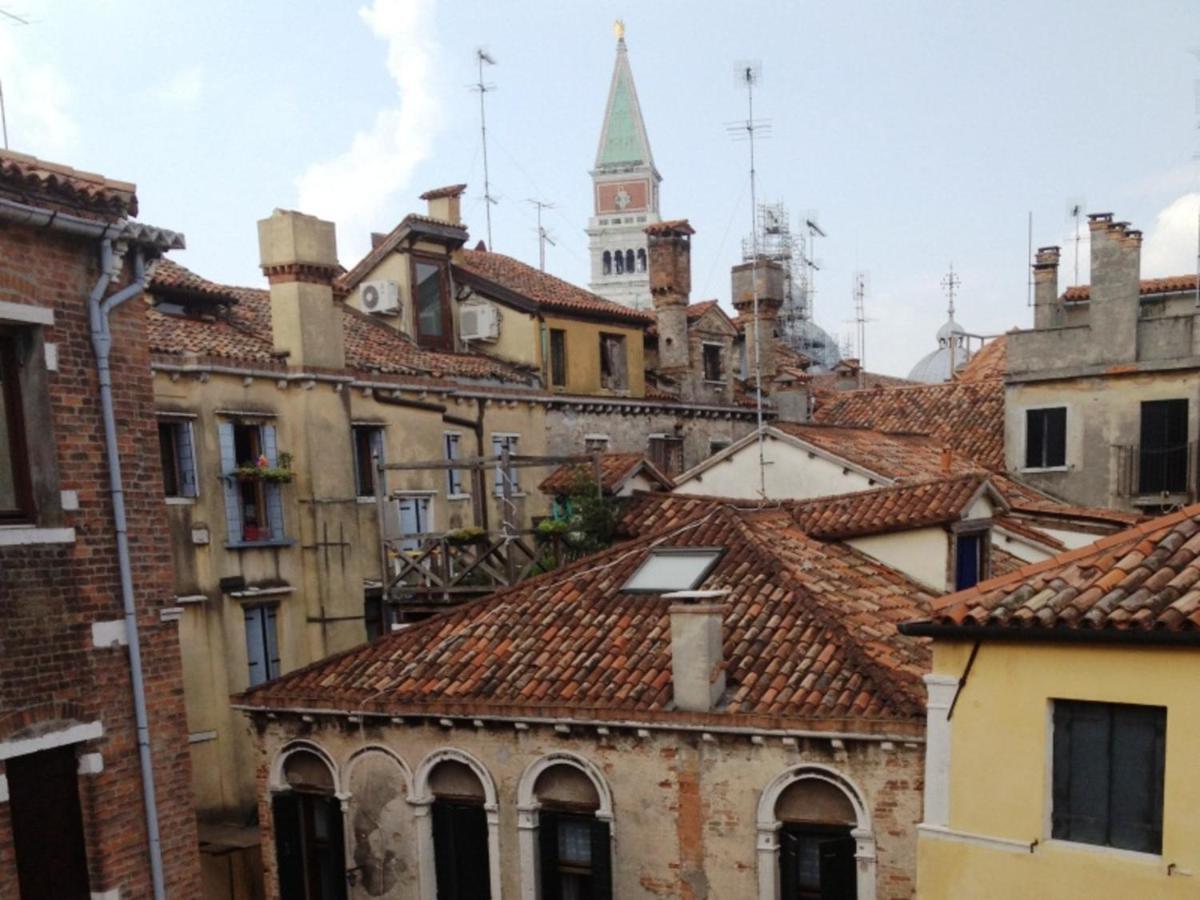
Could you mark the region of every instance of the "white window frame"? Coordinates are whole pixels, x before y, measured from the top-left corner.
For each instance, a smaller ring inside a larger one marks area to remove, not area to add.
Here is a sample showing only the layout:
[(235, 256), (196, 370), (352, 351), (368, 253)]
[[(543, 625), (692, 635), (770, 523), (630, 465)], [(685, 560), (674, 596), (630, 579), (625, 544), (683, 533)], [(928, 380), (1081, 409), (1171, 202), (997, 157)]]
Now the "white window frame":
[[(192, 421), (194, 417), (171, 413), (161, 413), (156, 416), (157, 425), (167, 424), (185, 430), (190, 454), (190, 463), (191, 493), (182, 493), (178, 495), (164, 495), (165, 502), (169, 505), (193, 505), (200, 495), (199, 490), (200, 485), (195, 434)], [(186, 481), (183, 475), (185, 466), (182, 460), (178, 458), (179, 444), (176, 439), (176, 465), (180, 473), (181, 490)]]
[[(518, 455), (521, 434), (509, 432), (492, 432), (491, 437), (492, 454), (500, 457), (504, 444), (508, 445), (510, 455)], [(494, 478), (493, 491), (495, 496), (499, 497), (503, 495), (502, 477), (503, 477), (501, 466), (498, 460), (494, 469)], [(515, 497), (524, 496), (520, 486), (520, 480), (519, 469), (513, 469), (512, 474), (511, 496)]]
[[(471, 493), (464, 489), (463, 469), (446, 469), (446, 488), (448, 500), (459, 500), (469, 498)], [(461, 459), (462, 431), (447, 430), (443, 432), (443, 453), (447, 462)]]
[[(1071, 443), (1070, 436), (1072, 417), (1071, 405), (1066, 403), (1055, 403), (1024, 407), (1020, 409), (1020, 424), (1021, 434), (1020, 455), (1017, 468), (1019, 472), (1040, 473), (1067, 472), (1071, 467)], [(1028, 416), (1030, 412), (1061, 409), (1065, 410), (1064, 433), (1064, 463), (1060, 466), (1038, 467), (1029, 467), (1025, 465), (1028, 455)]]
[[(386, 463), (387, 458), (386, 447), (386, 424), (375, 422), (351, 422), (352, 441), (352, 458), (355, 492), (358, 500), (365, 502), (375, 502), (375, 493), (367, 495), (359, 493), (360, 477), (357, 443), (355, 439), (355, 431), (361, 429), (370, 429), (378, 441), (370, 440), (373, 445), (377, 443), (372, 449), (378, 451), (380, 463)], [(386, 494), (386, 481), (382, 492)], [(380, 473), (376, 472), (373, 477), (378, 478)]]

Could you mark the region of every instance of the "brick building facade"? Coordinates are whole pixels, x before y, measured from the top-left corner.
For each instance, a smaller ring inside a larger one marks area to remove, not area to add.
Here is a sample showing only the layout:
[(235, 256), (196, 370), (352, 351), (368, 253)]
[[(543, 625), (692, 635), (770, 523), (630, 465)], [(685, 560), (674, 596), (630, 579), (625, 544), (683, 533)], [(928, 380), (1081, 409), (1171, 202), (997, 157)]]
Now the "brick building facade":
[[(101, 241), (111, 240), (120, 254), (110, 293), (130, 280), (134, 257), (181, 245), (180, 236), (128, 221), (136, 209), (135, 187), (8, 152), (0, 154), (0, 482), (0, 897), (154, 897), (128, 644), (95, 355), (91, 346), (88, 297), (101, 277)], [(170, 548), (161, 538), (166, 529), (143, 304), (134, 302), (114, 310), (111, 316), (113, 401), (117, 420), (154, 777), (165, 894), (175, 899), (199, 896), (199, 877), (177, 628), (170, 614)]]

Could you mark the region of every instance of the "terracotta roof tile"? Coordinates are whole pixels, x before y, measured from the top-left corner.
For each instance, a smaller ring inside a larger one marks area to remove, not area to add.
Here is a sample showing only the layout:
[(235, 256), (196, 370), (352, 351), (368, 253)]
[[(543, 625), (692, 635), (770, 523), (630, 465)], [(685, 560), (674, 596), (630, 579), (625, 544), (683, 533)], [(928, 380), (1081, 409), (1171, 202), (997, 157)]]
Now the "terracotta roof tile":
[(1004, 386), (1000, 378), (975, 381), (849, 391), (831, 396), (814, 410), (814, 421), (821, 424), (924, 433), (987, 468), (998, 471), (1004, 469)]
[(466, 183), (461, 183), (433, 189), (420, 194), (419, 199), (428, 201), (428, 200), (459, 196), (464, 193), (467, 187)]
[[(1181, 275), (1147, 279), (1143, 279), (1138, 283), (1141, 296), (1192, 291), (1196, 289), (1196, 275), (1192, 274)], [(1090, 285), (1076, 285), (1066, 289), (1062, 295), (1062, 299), (1068, 301), (1079, 301), (1090, 300)]]
[(980, 627), (1033, 631), (1069, 631), (1116, 635), (1200, 631), (1200, 596), (1192, 589), (1200, 576), (1200, 503), (1104, 538), (1095, 543), (1013, 571), (935, 601), (933, 617), (912, 624), (913, 634), (930, 625), (961, 628), (965, 638)]
[(528, 299), (546, 310), (613, 319), (641, 326), (647, 326), (655, 321), (654, 314), (615, 303), (508, 256), (490, 251), (464, 250), (456, 260), (457, 267)]
[[(615, 492), (631, 477), (643, 470), (647, 471), (649, 477), (668, 489), (672, 484), (671, 479), (658, 470), (642, 453), (605, 453), (600, 455), (601, 484), (604, 491)], [(539, 491), (551, 495), (563, 494), (572, 490), (581, 475), (593, 484), (593, 472), (590, 464), (559, 466), (539, 484)]]
[(644, 232), (649, 235), (674, 234), (684, 234), (691, 235), (695, 233), (687, 219), (673, 219), (649, 224), (644, 228)]
[(955, 474), (971, 474), (982, 468), (975, 460), (947, 449), (940, 439), (921, 433), (892, 432), (859, 427), (845, 427), (823, 424), (804, 424), (774, 421), (769, 426), (820, 448), (881, 476), (893, 480), (938, 478)]
[[(205, 308), (204, 317), (172, 315), (151, 307), (148, 311), (147, 324), (152, 352), (167, 355), (192, 355), (258, 361), (274, 361), (268, 290), (214, 284), (170, 260), (158, 260), (150, 272), (148, 297), (170, 299), (191, 295), (227, 303)], [(433, 377), (452, 377), (529, 384), (529, 376), (514, 367), (480, 354), (438, 352), (420, 348), (407, 336), (342, 303), (347, 366), (353, 370)]]
[(1007, 339), (1004, 334), (992, 340), (970, 358), (969, 362), (958, 373), (958, 380), (971, 382), (1002, 378), (1007, 372)]
[[(921, 724), (925, 693), (920, 679), (929, 666), (928, 647), (898, 637), (896, 624), (928, 610), (929, 596), (916, 584), (844, 545), (815, 542), (779, 514), (743, 513), (721, 507), (680, 529), (631, 541), (247, 691), (240, 701), (256, 708), (321, 707), (383, 712), (539, 714), (621, 718), (703, 718), (725, 722), (830, 727), (848, 722), (867, 730)], [(726, 550), (702, 586), (725, 588), (724, 652), (729, 687), (719, 707), (710, 714), (677, 713), (672, 707), (669, 602), (656, 595), (622, 593), (621, 587), (653, 546), (721, 546)]]
[(109, 179), (98, 174), (77, 170), (69, 166), (44, 161), (32, 156), (7, 150), (0, 150), (0, 185), (57, 197), (71, 205), (78, 205), (88, 210), (118, 217), (137, 214), (136, 186), (131, 183)]

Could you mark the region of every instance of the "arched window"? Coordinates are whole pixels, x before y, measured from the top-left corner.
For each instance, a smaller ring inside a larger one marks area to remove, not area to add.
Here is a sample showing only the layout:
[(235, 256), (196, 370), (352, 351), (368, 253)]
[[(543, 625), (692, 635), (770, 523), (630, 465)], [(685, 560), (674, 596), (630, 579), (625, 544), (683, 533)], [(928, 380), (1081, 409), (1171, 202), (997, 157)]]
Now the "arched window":
[(607, 250), (603, 252), (602, 259), (602, 271), (604, 275), (608, 275), (612, 274), (612, 253)]
[(647, 267), (647, 262), (646, 251), (643, 247), (637, 250), (637, 272), (645, 272)]
[(631, 248), (625, 251), (625, 267), (627, 272), (632, 273), (635, 271), (635, 259), (634, 252)]
[(615, 274), (623, 274), (625, 270), (624, 261), (624, 254), (619, 250), (614, 253)]
[(432, 753), (420, 766), (414, 778), (414, 796), (412, 803), (417, 806), (417, 835), (421, 864), (419, 873), (422, 897), (436, 897), (440, 900), (486, 900), (500, 895), (499, 822), (496, 789), (491, 776), (479, 761), (465, 751), (449, 748)]
[(769, 784), (760, 797), (757, 822), (758, 836), (759, 897), (769, 900), (858, 900), (875, 897), (875, 846), (868, 813), (859, 790), (837, 771), (819, 765), (801, 765), (788, 769)]
[(327, 758), (308, 748), (298, 748), (287, 753), (282, 762), (279, 785), (272, 799), (272, 811), (281, 900), (344, 900), (346, 893), (342, 808), (336, 793), (335, 775)]
[(612, 804), (609, 789), (600, 772), (586, 760), (572, 753), (558, 752), (539, 759), (527, 768), (518, 787), (518, 807), (523, 896), (553, 900), (572, 897), (587, 897), (593, 900), (612, 900)]

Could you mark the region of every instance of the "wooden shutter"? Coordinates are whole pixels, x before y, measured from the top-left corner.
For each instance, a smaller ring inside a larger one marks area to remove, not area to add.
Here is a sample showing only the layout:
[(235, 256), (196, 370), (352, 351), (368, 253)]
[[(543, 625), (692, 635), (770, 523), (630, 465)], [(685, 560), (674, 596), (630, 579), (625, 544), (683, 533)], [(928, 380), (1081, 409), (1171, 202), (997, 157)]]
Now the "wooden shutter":
[(818, 848), (820, 871), (820, 891), (822, 900), (854, 900), (857, 896), (855, 855), (857, 847), (854, 837), (844, 836), (820, 842)]
[(558, 816), (550, 811), (543, 810), (539, 812), (538, 831), (538, 847), (539, 855), (538, 864), (540, 875), (540, 900), (561, 900), (562, 895), (559, 870), (558, 847)]
[(780, 829), (779, 834), (779, 852), (780, 900), (794, 900), (798, 895), (798, 872), (802, 848), (800, 839), (786, 829)]
[(194, 443), (192, 426), (190, 422), (183, 422), (174, 426), (176, 434), (180, 488), (180, 495), (184, 497), (198, 497), (198, 490)]
[(314, 821), (314, 832), (320, 836), (320, 844), (315, 850), (319, 881), (320, 900), (345, 900), (347, 894), (343, 816), (339, 801), (334, 797), (309, 797), (313, 808), (313, 817), (321, 820), (320, 827)]
[[(284, 514), (282, 499), (282, 484), (275, 482), (264, 482), (263, 486), (268, 528), (272, 540), (281, 541), (285, 539)], [(262, 452), (266, 458), (270, 467), (276, 467), (278, 463), (277, 430), (274, 425), (263, 425), (260, 429)]]
[(1156, 854), (1161, 853), (1166, 714), (1163, 708), (1121, 704), (1112, 706), (1112, 733), (1109, 842), (1114, 846), (1137, 851)]
[(1042, 468), (1045, 464), (1045, 421), (1044, 410), (1026, 410), (1026, 447), (1025, 464), (1026, 468)]
[(277, 634), (277, 619), (278, 607), (274, 606), (260, 607), (262, 612), (265, 643), (266, 674), (268, 679), (277, 677), (281, 673)]
[(240, 493), (238, 483), (232, 476), (237, 467), (234, 433), (234, 425), (231, 421), (219, 422), (219, 445), (221, 460), (221, 468), (227, 528), (227, 540), (231, 543), (240, 543), (243, 539), (243, 526)]
[(249, 675), (249, 683), (251, 687), (262, 683), (268, 679), (269, 666), (264, 628), (263, 607), (244, 607), (245, 634)]
[(277, 793), (272, 800), (272, 811), (280, 894), (280, 900), (305, 900), (303, 845), (301, 833), (300, 797), (291, 793)]
[(1066, 464), (1066, 423), (1067, 411), (1064, 407), (1044, 410), (1045, 447), (1044, 466), (1049, 467), (1060, 467)]
[(1111, 722), (1105, 704), (1055, 701), (1054, 724), (1052, 818), (1052, 838), (1102, 845), (1106, 843), (1109, 796), (1109, 754)]
[(490, 900), (490, 871), (488, 858), (486, 813), (481, 806), (436, 799), (432, 807), (435, 865), (438, 900)]
[(592, 900), (612, 900), (612, 868), (610, 823), (596, 818), (591, 825), (591, 832)]

